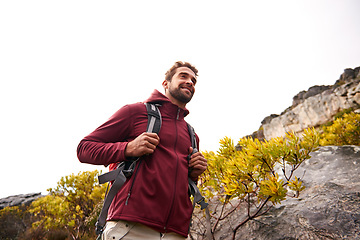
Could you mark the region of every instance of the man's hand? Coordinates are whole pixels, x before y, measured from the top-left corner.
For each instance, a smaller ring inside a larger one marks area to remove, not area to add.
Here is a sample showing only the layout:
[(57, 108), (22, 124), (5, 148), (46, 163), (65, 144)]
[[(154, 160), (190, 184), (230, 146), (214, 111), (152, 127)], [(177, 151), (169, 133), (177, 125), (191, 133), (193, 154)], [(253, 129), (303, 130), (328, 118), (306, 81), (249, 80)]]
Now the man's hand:
[[(207, 168), (207, 161), (204, 157), (201, 152), (197, 152), (193, 154), (192, 154), (190, 159), (189, 162), (189, 168), (193, 169), (192, 170), (190, 173), (190, 178), (193, 179), (193, 180), (198, 178)], [(190, 155), (193, 151), (193, 149), (191, 146), (189, 149), (189, 153)]]
[(144, 132), (132, 141), (127, 144), (125, 151), (125, 156), (128, 157), (140, 157), (147, 154), (152, 154), (155, 150), (157, 145), (159, 144), (160, 140), (157, 134), (155, 133), (150, 133)]

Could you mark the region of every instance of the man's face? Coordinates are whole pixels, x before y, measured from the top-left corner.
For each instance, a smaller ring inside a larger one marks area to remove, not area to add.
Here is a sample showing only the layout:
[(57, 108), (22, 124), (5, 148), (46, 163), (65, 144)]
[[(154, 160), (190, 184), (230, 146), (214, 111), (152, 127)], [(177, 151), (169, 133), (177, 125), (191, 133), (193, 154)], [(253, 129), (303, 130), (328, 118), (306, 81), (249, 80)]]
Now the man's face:
[(180, 102), (185, 104), (189, 102), (192, 98), (195, 92), (196, 77), (194, 72), (190, 69), (186, 67), (179, 67), (181, 68), (177, 68), (175, 73), (173, 77), (172, 78), (171, 82), (168, 82), (168, 90), (170, 95), (175, 99)]

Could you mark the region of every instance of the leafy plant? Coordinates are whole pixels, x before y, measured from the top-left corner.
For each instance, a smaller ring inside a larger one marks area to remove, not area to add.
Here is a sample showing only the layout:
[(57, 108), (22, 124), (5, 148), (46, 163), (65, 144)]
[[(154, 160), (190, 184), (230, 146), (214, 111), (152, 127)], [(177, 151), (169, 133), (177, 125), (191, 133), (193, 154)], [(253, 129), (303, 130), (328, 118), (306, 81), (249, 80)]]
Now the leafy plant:
[(321, 135), (320, 145), (335, 145), (339, 146), (344, 145), (360, 145), (360, 114), (353, 112), (345, 113), (335, 119), (331, 125), (323, 127), (323, 132)]
[(314, 129), (306, 129), (301, 139), (294, 133), (287, 133), (285, 138), (278, 137), (267, 141), (259, 141), (258, 139), (248, 138), (240, 139), (238, 144), (242, 150), (237, 151), (233, 142), (230, 138), (226, 137), (220, 141), (220, 148), (217, 153), (211, 152), (203, 152), (204, 156), (208, 159), (208, 170), (201, 176), (202, 192), (210, 199), (215, 197), (219, 198), (222, 204), (222, 208), (219, 214), (211, 216), (216, 219), (211, 232), (214, 233), (219, 221), (224, 219), (237, 209), (239, 205), (231, 206), (229, 210), (225, 213), (225, 205), (229, 204), (232, 199), (238, 199), (239, 203), (246, 205), (246, 215), (233, 229), (233, 240), (238, 229), (247, 222), (264, 214), (275, 204), (279, 204), (288, 197), (298, 197), (300, 193), (304, 188), (300, 179), (294, 175), (295, 170), (306, 160), (310, 158), (310, 153), (318, 149), (319, 143), (319, 133)]
[(77, 175), (72, 174), (61, 178), (56, 188), (48, 190), (50, 194), (33, 202), (29, 211), (34, 214), (39, 219), (33, 223), (33, 228), (41, 227), (46, 230), (55, 229), (66, 229), (70, 236), (75, 240), (80, 239), (87, 233), (94, 232), (94, 225), (90, 225), (91, 221), (88, 220), (97, 204), (103, 199), (105, 192), (105, 187), (97, 184), (97, 177), (100, 172), (96, 170), (92, 172), (81, 172)]

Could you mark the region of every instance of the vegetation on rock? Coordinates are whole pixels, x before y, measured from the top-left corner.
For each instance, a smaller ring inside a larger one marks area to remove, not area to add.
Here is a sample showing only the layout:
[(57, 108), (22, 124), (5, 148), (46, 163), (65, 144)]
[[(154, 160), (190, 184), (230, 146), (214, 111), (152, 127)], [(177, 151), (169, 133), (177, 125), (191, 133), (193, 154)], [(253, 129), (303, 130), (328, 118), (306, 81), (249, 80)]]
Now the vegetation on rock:
[(324, 146), (327, 145), (335, 145), (339, 146), (346, 145), (360, 145), (360, 114), (353, 112), (345, 111), (336, 116), (334, 121), (329, 124), (322, 127), (323, 132), (321, 136), (320, 144)]
[(298, 197), (304, 187), (300, 178), (295, 176), (295, 171), (305, 160), (311, 158), (310, 153), (318, 149), (319, 143), (319, 133), (314, 129), (306, 129), (301, 139), (293, 133), (287, 133), (285, 138), (280, 137), (272, 139), (268, 141), (261, 141), (251, 138), (241, 138), (238, 144), (242, 150), (237, 151), (232, 139), (226, 137), (220, 141), (221, 146), (217, 153), (211, 152), (204, 152), (205, 158), (208, 158), (208, 169), (200, 179), (202, 190), (206, 195), (208, 199), (215, 198), (219, 198), (222, 205), (222, 210), (216, 215), (212, 214), (213, 220), (212, 234), (214, 233), (219, 222), (224, 219), (233, 212), (238, 210), (238, 205), (227, 207), (228, 211), (224, 212), (225, 207), (234, 198), (238, 199), (239, 204), (245, 205), (246, 213), (244, 219), (241, 219), (233, 229), (233, 239), (235, 239), (236, 232), (243, 224), (264, 214), (275, 204), (279, 204), (288, 197)]

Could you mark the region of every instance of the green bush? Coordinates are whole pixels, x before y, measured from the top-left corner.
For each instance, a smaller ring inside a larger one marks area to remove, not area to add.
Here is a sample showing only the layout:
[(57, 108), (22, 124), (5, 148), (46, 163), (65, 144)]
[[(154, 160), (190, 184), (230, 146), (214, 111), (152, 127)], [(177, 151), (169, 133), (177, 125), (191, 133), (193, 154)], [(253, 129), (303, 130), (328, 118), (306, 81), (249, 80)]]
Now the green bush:
[[(249, 137), (240, 139), (238, 144), (240, 151), (236, 148), (232, 139), (225, 137), (220, 142), (221, 146), (217, 153), (213, 152), (202, 152), (208, 161), (208, 167), (204, 174), (200, 176), (201, 190), (208, 200), (216, 202), (220, 200), (221, 204), (217, 203), (213, 204), (218, 206), (222, 204), (221, 210), (214, 211), (211, 216), (215, 222), (211, 230), (213, 234), (220, 221), (227, 219), (234, 212), (239, 210), (245, 213), (237, 225), (232, 226), (234, 240), (237, 230), (247, 222), (267, 213), (272, 206), (279, 204), (288, 197), (298, 197), (300, 193), (305, 188), (302, 183), (302, 179), (296, 176), (295, 172), (303, 162), (311, 157), (310, 153), (318, 149), (319, 141), (319, 133), (314, 129), (306, 129), (301, 138), (292, 132), (287, 133), (285, 138), (282, 137), (274, 138), (268, 141), (261, 141)], [(239, 204), (232, 205), (231, 199), (239, 199)]]
[(98, 186), (97, 176), (101, 173), (96, 170), (92, 172), (81, 172), (76, 175), (72, 174), (61, 178), (56, 188), (47, 190), (51, 193), (44, 197), (38, 199), (32, 203), (28, 211), (36, 216), (36, 221), (34, 221), (32, 225), (33, 229), (41, 228), (49, 232), (46, 237), (49, 239), (66, 239), (68, 235), (73, 240), (93, 239), (96, 237), (94, 223), (96, 217), (93, 212), (99, 202), (101, 202), (104, 197), (106, 186)]
[(320, 145), (335, 145), (339, 146), (344, 145), (360, 145), (360, 114), (353, 112), (345, 113), (339, 116), (333, 121), (331, 125), (327, 126), (323, 126), (323, 133), (321, 134)]

